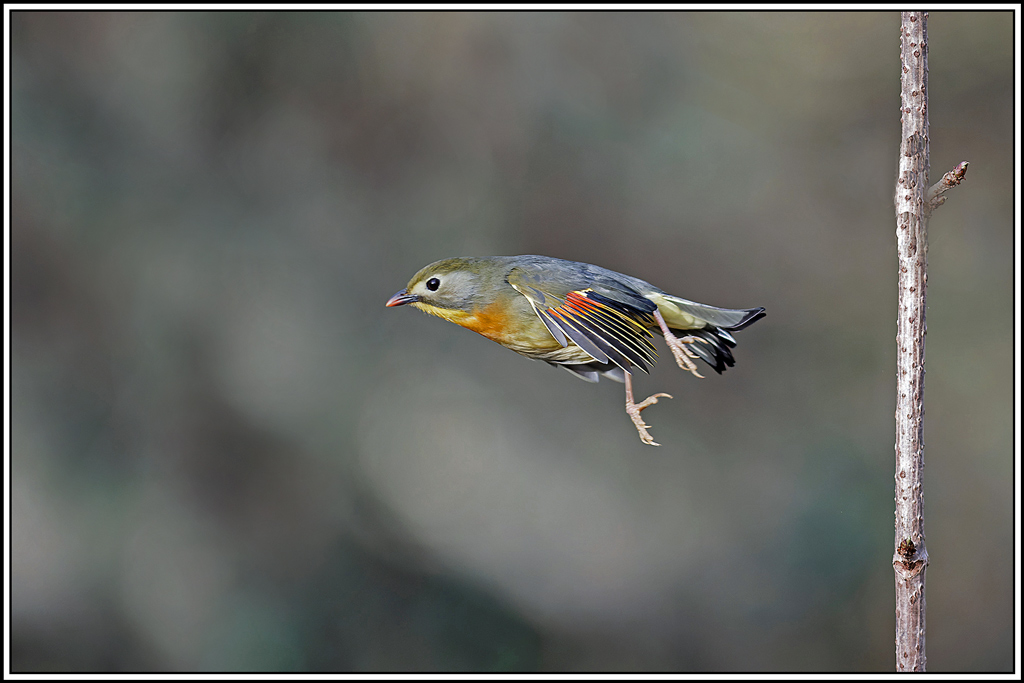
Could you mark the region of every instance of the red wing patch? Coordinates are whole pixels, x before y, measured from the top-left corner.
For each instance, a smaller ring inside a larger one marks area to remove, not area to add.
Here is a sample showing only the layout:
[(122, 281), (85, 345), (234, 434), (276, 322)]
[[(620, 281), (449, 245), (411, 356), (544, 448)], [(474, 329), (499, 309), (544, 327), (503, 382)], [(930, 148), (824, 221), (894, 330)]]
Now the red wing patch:
[[(650, 319), (650, 315), (612, 301), (588, 289), (569, 292), (559, 305), (546, 308), (535, 306), (535, 310), (556, 339), (561, 343), (567, 338), (575, 343), (599, 362), (612, 362), (627, 371), (633, 365), (648, 373), (657, 357), (646, 322)], [(549, 294), (546, 299), (554, 299)]]

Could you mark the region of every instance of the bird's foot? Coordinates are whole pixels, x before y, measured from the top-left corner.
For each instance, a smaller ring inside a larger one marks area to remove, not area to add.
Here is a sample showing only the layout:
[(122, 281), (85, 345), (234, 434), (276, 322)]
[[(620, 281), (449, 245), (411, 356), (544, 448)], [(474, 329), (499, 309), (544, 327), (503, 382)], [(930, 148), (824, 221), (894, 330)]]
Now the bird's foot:
[(658, 393), (651, 396), (639, 403), (635, 403), (633, 397), (632, 388), (631, 373), (625, 371), (624, 376), (626, 399), (625, 409), (633, 422), (639, 434), (641, 440), (646, 444), (654, 446), (661, 445), (655, 442), (647, 430), (648, 426), (643, 420), (640, 414), (642, 410), (658, 402), (659, 397), (672, 398), (671, 395), (664, 393)]
[(704, 339), (692, 336), (678, 337), (670, 333), (665, 335), (666, 343), (671, 351), (679, 367), (691, 373), (698, 378), (705, 377), (699, 373), (696, 365), (693, 361), (699, 359), (699, 356), (689, 349), (687, 345), (698, 342), (707, 343)]
[(639, 403), (634, 403), (629, 396), (626, 405), (626, 411), (633, 422), (639, 434), (641, 440), (646, 444), (654, 446), (660, 446), (647, 431), (648, 426), (643, 420), (640, 413), (644, 409), (658, 402), (658, 397), (672, 398), (672, 396), (666, 393), (657, 393), (647, 398), (643, 401)]
[(698, 378), (703, 378), (693, 361), (700, 358), (686, 346), (689, 344), (698, 342), (709, 343), (705, 340), (698, 337), (688, 336), (680, 338), (675, 336), (668, 327), (660, 311), (654, 310), (654, 316), (660, 327), (667, 345), (672, 353), (679, 367), (691, 373)]

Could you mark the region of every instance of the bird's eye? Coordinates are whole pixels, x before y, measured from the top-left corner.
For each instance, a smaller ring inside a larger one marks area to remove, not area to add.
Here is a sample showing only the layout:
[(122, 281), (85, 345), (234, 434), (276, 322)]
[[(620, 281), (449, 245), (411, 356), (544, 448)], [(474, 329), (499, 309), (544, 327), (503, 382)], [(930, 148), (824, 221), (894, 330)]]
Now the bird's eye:
[(431, 291), (435, 291), (439, 288), (440, 284), (440, 280), (436, 277), (428, 280), (426, 284), (427, 289)]

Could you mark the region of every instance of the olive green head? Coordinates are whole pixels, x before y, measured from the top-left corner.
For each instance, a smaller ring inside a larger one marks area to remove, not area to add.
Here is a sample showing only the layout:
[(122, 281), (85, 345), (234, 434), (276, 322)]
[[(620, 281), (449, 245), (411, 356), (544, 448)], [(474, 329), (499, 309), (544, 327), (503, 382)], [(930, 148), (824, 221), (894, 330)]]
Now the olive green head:
[(437, 314), (436, 310), (470, 312), (481, 305), (484, 287), (493, 278), (495, 267), (488, 259), (467, 257), (445, 259), (428, 265), (415, 274), (405, 289), (397, 293), (386, 303), (387, 307), (410, 304), (425, 311)]

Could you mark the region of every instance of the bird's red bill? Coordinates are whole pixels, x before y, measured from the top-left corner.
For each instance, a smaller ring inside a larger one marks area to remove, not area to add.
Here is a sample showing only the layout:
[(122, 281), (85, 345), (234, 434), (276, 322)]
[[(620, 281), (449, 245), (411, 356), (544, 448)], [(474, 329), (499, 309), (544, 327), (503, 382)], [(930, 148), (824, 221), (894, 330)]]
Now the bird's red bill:
[(403, 305), (415, 302), (419, 300), (418, 296), (409, 294), (407, 290), (403, 289), (398, 292), (389, 299), (386, 303), (386, 307), (391, 307)]

